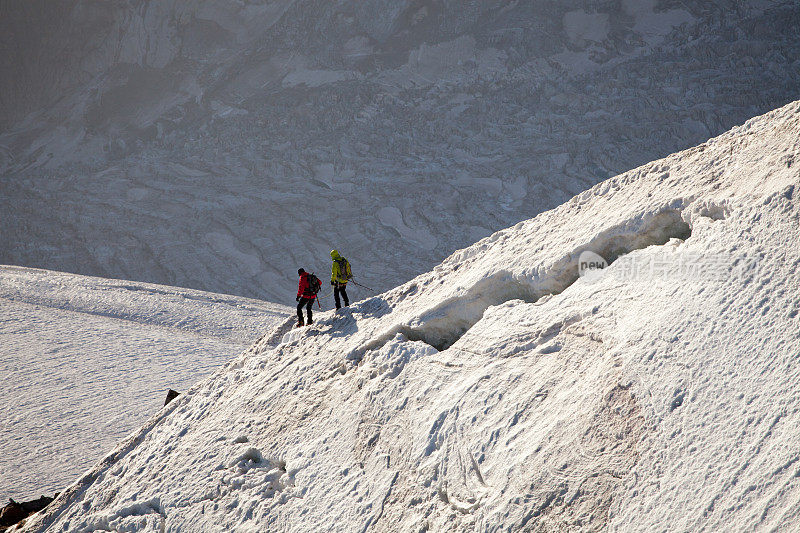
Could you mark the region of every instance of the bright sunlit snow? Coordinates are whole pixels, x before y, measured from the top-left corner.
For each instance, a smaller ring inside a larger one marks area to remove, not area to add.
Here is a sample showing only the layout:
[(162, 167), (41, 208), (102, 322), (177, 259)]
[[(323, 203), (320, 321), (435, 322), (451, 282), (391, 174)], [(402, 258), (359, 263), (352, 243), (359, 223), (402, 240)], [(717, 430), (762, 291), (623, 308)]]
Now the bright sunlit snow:
[[(481, 531), (552, 530), (789, 531), (800, 519), (800, 316), (800, 144), (800, 102), (794, 102), (698, 146), (609, 179), (556, 208), (457, 251), (430, 272), (343, 311), (322, 313), (312, 327), (290, 330), (292, 318), (154, 416), (74, 484), (43, 513), (28, 520), (24, 531)], [(588, 250), (611, 262), (609, 268), (579, 278), (578, 257)]]
[(288, 308), (255, 300), (156, 285), (88, 277), (0, 265), (0, 444), (0, 501), (5, 503), (10, 496), (18, 501), (61, 490), (85, 470), (95, 464), (109, 449), (162, 408), (168, 388), (184, 391), (237, 354), (292, 311)]

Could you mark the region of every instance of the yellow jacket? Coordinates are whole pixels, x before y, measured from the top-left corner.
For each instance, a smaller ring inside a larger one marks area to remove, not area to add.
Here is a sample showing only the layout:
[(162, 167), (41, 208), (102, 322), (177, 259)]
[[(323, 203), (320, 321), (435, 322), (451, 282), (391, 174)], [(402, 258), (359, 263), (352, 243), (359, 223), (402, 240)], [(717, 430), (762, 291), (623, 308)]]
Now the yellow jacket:
[(331, 284), (345, 285), (352, 277), (349, 265), (346, 259), (341, 256), (336, 250), (331, 250), (332, 265)]

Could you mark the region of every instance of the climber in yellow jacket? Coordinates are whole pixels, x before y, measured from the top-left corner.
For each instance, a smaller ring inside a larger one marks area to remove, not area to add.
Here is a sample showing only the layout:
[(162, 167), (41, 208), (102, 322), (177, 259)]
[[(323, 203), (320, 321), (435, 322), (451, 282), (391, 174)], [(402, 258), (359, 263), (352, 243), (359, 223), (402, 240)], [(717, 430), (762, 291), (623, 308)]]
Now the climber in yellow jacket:
[(341, 309), (340, 296), (344, 301), (344, 305), (349, 307), (349, 300), (346, 291), (347, 282), (352, 278), (351, 268), (349, 262), (334, 249), (330, 254), (333, 261), (332, 265), (331, 284), (334, 288), (334, 294), (335, 304), (337, 309)]

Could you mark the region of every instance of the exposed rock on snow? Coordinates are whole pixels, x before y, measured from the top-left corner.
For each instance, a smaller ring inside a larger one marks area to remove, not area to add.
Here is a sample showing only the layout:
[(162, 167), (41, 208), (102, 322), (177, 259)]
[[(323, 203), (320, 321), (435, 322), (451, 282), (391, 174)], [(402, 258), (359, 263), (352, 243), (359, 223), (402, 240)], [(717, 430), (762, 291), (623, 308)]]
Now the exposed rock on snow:
[[(314, 326), (265, 337), (222, 370), (180, 396), (61, 495), (42, 516), (26, 524), (25, 531), (115, 529), (119, 530), (424, 531), (593, 530), (787, 530), (800, 519), (799, 451), (800, 305), (800, 176), (794, 163), (800, 156), (800, 102), (794, 102), (701, 145), (607, 180), (556, 208), (456, 252), (435, 269), (399, 287), (335, 313), (321, 313)], [(605, 256), (611, 264), (597, 275), (579, 278), (577, 260), (586, 249)]]
[(172, 389), (169, 389), (166, 396), (165, 400), (164, 405), (168, 404), (173, 400), (180, 394), (179, 392)]
[(11, 499), (7, 505), (0, 509), (0, 531), (5, 531), (5, 528), (20, 522), (32, 514), (40, 511), (52, 502), (54, 498), (41, 495), (39, 499), (22, 502), (17, 502)]

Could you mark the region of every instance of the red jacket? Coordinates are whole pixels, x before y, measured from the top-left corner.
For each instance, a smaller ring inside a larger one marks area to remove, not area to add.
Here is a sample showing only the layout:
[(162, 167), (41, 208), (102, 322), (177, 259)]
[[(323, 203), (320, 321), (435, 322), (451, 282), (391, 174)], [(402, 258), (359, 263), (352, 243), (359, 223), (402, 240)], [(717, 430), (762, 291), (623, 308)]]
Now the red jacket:
[(297, 297), (300, 297), (308, 299), (315, 299), (317, 296), (309, 291), (308, 272), (303, 272), (300, 276)]

